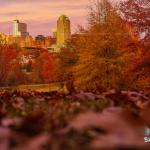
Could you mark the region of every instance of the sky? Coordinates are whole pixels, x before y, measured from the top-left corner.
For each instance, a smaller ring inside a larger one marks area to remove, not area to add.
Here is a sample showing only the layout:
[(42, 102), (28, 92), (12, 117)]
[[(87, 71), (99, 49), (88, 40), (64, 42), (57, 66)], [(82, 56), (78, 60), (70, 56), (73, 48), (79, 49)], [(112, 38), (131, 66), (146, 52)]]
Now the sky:
[(59, 16), (63, 14), (67, 15), (70, 18), (71, 22), (71, 28), (74, 33), (77, 29), (77, 25), (84, 25), (86, 24), (87, 16), (87, 7), (89, 4), (89, 0), (0, 0), (0, 33), (12, 34), (12, 21), (17, 18), (21, 22), (27, 23), (28, 27), (28, 31), (30, 35), (35, 36), (41, 34), (47, 36), (47, 35), (51, 35), (54, 29), (56, 29), (56, 23)]

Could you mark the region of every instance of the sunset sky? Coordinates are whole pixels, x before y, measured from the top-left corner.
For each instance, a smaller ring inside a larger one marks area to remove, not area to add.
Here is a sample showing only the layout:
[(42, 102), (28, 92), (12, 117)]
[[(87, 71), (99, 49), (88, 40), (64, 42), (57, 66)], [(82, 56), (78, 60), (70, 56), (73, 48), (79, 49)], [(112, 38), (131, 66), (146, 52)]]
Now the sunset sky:
[(34, 36), (40, 34), (46, 35), (50, 35), (55, 27), (56, 27), (56, 22), (58, 17), (62, 14), (66, 14), (70, 19), (71, 20), (72, 32), (76, 31), (76, 28), (78, 24), (82, 24), (83, 26), (86, 22), (87, 12), (87, 5), (89, 4), (89, 0), (0, 0), (0, 32), (3, 33), (11, 34), (12, 32), (12, 20), (16, 18), (20, 20), (22, 22), (24, 22), (28, 24), (28, 30), (30, 34)]

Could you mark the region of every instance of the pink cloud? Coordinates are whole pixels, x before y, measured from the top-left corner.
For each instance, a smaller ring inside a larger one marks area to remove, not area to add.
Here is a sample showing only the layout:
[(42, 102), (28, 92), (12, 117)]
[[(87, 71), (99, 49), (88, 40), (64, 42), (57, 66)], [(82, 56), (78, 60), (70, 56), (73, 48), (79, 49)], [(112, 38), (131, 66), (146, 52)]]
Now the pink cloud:
[(1, 17), (0, 24), (0, 32), (9, 33), (11, 33), (10, 32), (12, 28), (10, 21), (17, 17), (20, 20), (27, 23), (28, 25), (28, 31), (33, 35), (41, 34), (48, 35), (52, 32), (52, 29), (56, 27), (56, 23), (57, 19), (61, 14), (65, 14), (70, 18), (72, 26), (72, 29), (73, 33), (76, 27), (76, 25), (82, 23), (84, 24), (86, 19), (85, 17), (86, 15), (86, 7), (88, 3), (89, 0), (82, 0), (78, 1), (70, 0), (12, 0), (4, 0), (6, 1), (0, 0), (0, 19)]
[(87, 5), (89, 4), (89, 0), (39, 0), (0, 0), (0, 28), (0, 32), (9, 33), (12, 29), (11, 23), (10, 22), (16, 17), (23, 22), (26, 22), (28, 25), (28, 31), (33, 35), (41, 34), (48, 35), (52, 32), (52, 29), (56, 27), (56, 23), (57, 19), (61, 14), (65, 14), (70, 18), (72, 27), (72, 31), (73, 33), (76, 29), (77, 24), (85, 25), (86, 21), (87, 11)]

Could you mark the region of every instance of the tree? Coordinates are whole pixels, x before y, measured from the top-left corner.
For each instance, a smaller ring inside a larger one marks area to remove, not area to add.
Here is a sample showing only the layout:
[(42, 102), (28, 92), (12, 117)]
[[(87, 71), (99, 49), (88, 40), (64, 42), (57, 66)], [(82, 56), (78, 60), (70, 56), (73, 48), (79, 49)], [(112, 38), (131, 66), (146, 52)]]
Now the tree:
[(49, 83), (55, 80), (55, 60), (54, 56), (47, 51), (46, 50), (42, 50), (40, 53), (40, 54), (35, 60), (33, 63), (32, 68), (33, 66), (32, 71), (33, 69), (32, 75), (34, 79), (34, 81), (32, 82), (39, 83)]
[[(129, 31), (128, 25), (118, 16), (116, 12), (113, 8), (109, 2), (110, 9), (107, 9), (107, 19), (103, 22), (91, 22), (92, 18), (89, 23), (89, 30), (80, 36), (84, 39), (79, 44), (83, 46), (78, 46), (79, 50), (79, 59), (77, 63), (74, 68), (75, 84), (81, 89), (89, 90), (93, 89), (94, 90), (104, 88), (102, 89), (119, 88), (128, 88), (127, 80), (124, 74), (131, 63), (129, 58), (135, 59), (137, 51), (136, 42), (131, 35), (131, 30)], [(93, 13), (95, 17), (96, 15), (102, 13), (100, 9), (96, 9), (92, 8), (94, 9), (90, 9), (92, 15), (89, 17), (93, 18)], [(96, 3), (96, 8), (99, 8), (100, 3)]]
[(5, 85), (5, 81), (6, 81), (8, 75), (11, 68), (15, 62), (16, 61), (17, 53), (14, 47), (13, 46), (9, 46), (5, 45), (4, 46), (0, 46), (0, 86), (4, 86)]
[(67, 43), (67, 46), (70, 48), (62, 48), (60, 52), (57, 57), (57, 80), (61, 82), (65, 82), (64, 83), (69, 93), (71, 93), (75, 92), (74, 81), (73, 71), (73, 67), (75, 64), (77, 60), (77, 53), (74, 48), (75, 44), (74, 46), (75, 43), (73, 43), (73, 39)]
[(12, 64), (11, 68), (10, 68), (7, 76), (6, 83), (4, 83), (8, 86), (13, 86), (21, 84), (27, 84), (28, 83), (28, 79), (26, 74), (22, 72), (21, 68), (21, 64), (20, 66), (19, 62), (16, 61), (16, 62)]
[(50, 54), (46, 52), (45, 52), (40, 55), (40, 59), (44, 60), (43, 61), (42, 70), (41, 69), (41, 74), (45, 83), (47, 83), (51, 82), (55, 80), (55, 61), (54, 57)]
[(136, 27), (136, 30), (139, 35), (140, 33), (142, 40), (146, 43), (144, 44), (148, 44), (150, 39), (150, 20), (149, 16), (150, 12), (150, 1), (148, 0), (129, 0), (121, 2), (120, 9), (120, 10), (122, 14), (122, 18), (129, 22)]
[(27, 72), (31, 72), (32, 70), (32, 61), (31, 60), (27, 63), (26, 68)]
[(88, 17), (89, 24), (97, 24), (106, 23), (106, 22), (108, 18), (108, 16), (112, 10), (113, 10), (111, 5), (108, 0), (95, 0), (97, 1), (93, 1), (88, 7), (90, 11), (89, 12), (89, 19)]
[(141, 40), (139, 44), (141, 50), (140, 53), (137, 58), (136, 61), (135, 65), (128, 71), (129, 75), (130, 77), (132, 73), (132, 85), (135, 85), (136, 88), (145, 89), (147, 86), (148, 88), (148, 83), (150, 79), (150, 73), (149, 75), (150, 69), (149, 71), (150, 61), (150, 20), (149, 16), (150, 12), (150, 1), (148, 0), (128, 0), (120, 3), (120, 10), (122, 14), (122, 18), (131, 24), (136, 29), (136, 33), (140, 35)]
[(130, 68), (128, 68), (126, 76), (128, 77), (131, 83), (129, 84), (131, 85), (133, 89), (140, 90), (145, 90), (150, 89), (150, 83), (149, 85), (150, 81), (150, 51), (144, 50), (143, 49), (143, 47), (141, 48), (143, 51), (138, 55), (134, 61), (135, 61), (134, 65), (131, 65)]
[(38, 58), (37, 57), (35, 61), (33, 61), (32, 66), (32, 71), (29, 77), (30, 83), (39, 84), (43, 83), (44, 82), (41, 74), (41, 70), (42, 66), (41, 61), (40, 62)]

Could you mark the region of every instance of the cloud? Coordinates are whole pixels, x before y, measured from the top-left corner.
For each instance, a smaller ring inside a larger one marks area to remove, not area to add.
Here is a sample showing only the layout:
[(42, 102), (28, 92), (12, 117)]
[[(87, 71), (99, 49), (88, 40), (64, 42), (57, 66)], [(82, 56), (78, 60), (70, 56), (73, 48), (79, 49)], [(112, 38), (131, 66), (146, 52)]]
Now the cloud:
[(15, 18), (17, 18), (22, 21), (27, 23), (29, 32), (33, 35), (39, 34), (46, 34), (44, 35), (50, 34), (50, 33), (54, 27), (55, 29), (57, 18), (62, 14), (66, 14), (71, 20), (72, 26), (72, 30), (74, 31), (76, 27), (74, 26), (77, 24), (84, 23), (86, 19), (85, 17), (86, 15), (86, 7), (88, 3), (89, 0), (82, 0), (78, 1), (72, 0), (0, 0), (0, 28), (0, 32), (2, 32), (9, 33), (12, 28), (10, 21), (11, 21)]
[(20, 21), (25, 22), (28, 24), (28, 30), (32, 35), (43, 34), (48, 35), (56, 25), (57, 18), (62, 14), (65, 14), (70, 18), (72, 26), (72, 31), (74, 32), (76, 28), (76, 25), (81, 24), (83, 25), (86, 24), (87, 9), (87, 5), (89, 5), (89, 0), (0, 0), (0, 32), (9, 33), (11, 29), (12, 31), (12, 24), (10, 23), (14, 18), (18, 18)]

